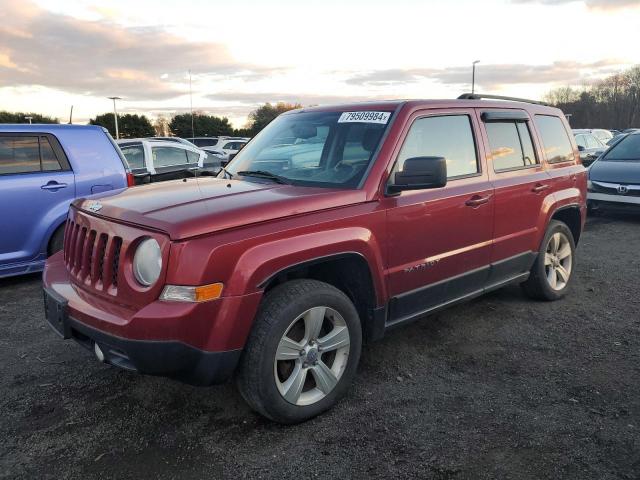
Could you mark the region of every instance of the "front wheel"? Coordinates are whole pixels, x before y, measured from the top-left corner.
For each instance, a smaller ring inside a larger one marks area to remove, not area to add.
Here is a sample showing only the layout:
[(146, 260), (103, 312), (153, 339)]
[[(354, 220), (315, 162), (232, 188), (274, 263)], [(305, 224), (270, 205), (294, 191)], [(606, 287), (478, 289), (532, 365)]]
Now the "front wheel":
[(575, 242), (571, 230), (562, 222), (553, 219), (550, 223), (542, 243), (541, 249), (531, 269), (529, 279), (522, 284), (525, 293), (533, 298), (545, 300), (555, 300), (564, 296), (568, 290), (575, 265)]
[(297, 423), (316, 416), (331, 407), (347, 390), (356, 372), (361, 349), (361, 328), (357, 312), (353, 304), (343, 292), (328, 284), (314, 280), (295, 280), (280, 285), (267, 294), (262, 304), (239, 367), (237, 384), (243, 397), (254, 410), (275, 421), (283, 423)]

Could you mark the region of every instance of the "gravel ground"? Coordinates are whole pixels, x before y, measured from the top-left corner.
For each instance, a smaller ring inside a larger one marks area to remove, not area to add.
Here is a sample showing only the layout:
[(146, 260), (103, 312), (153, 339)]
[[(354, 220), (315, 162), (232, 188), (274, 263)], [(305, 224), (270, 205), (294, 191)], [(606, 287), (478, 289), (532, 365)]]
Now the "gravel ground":
[(268, 422), (249, 410), (232, 385), (207, 388), (190, 387), (165, 379), (139, 376), (101, 365), (76, 343), (59, 341), (44, 323), (40, 279), (37, 275), (0, 281), (0, 478), (238, 478), (349, 478), (386, 477), (454, 479), (509, 478), (640, 479), (640, 216), (609, 216), (590, 219), (578, 250), (579, 258), (572, 291), (566, 299), (551, 304), (526, 300), (517, 287), (507, 288), (392, 332), (381, 341), (365, 347), (357, 379), (349, 395), (330, 412), (303, 425), (284, 427)]

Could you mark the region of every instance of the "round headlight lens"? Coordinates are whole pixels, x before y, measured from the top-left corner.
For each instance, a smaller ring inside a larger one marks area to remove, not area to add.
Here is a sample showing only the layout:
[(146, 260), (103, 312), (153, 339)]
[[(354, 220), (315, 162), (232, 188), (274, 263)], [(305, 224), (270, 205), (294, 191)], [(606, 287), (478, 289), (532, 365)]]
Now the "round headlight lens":
[(145, 286), (149, 286), (156, 282), (159, 278), (162, 266), (162, 258), (159, 244), (155, 239), (147, 238), (140, 243), (134, 255), (133, 269), (136, 280), (141, 284)]

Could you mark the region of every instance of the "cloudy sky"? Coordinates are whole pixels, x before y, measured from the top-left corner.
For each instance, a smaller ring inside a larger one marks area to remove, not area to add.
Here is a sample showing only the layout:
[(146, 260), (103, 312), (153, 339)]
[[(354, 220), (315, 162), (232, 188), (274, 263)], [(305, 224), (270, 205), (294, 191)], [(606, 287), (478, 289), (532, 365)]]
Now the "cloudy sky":
[(192, 70), (193, 109), (229, 117), (236, 126), (244, 125), (247, 113), (265, 101), (299, 102), (306, 105), (375, 98), (450, 98), (470, 89), (471, 61), (482, 60), (477, 69), (477, 91), (539, 98), (553, 86), (582, 85), (640, 62), (640, 0), (321, 0), (147, 1), (139, 0), (54, 0), (0, 0), (0, 110), (33, 111), (67, 119), (70, 106), (74, 104), (74, 123), (111, 110), (110, 95), (123, 97), (118, 110), (155, 115), (189, 111), (189, 82), (187, 71)]

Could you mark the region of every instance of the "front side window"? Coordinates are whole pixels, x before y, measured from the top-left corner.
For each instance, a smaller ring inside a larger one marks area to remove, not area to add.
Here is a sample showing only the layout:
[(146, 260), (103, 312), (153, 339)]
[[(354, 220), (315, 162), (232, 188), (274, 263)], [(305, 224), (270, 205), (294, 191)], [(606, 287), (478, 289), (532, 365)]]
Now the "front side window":
[(605, 161), (640, 161), (640, 134), (636, 134), (630, 135), (624, 138), (607, 152), (601, 159)]
[(404, 163), (408, 158), (423, 157), (444, 157), (447, 165), (447, 177), (452, 178), (475, 174), (479, 172), (476, 149), (470, 117), (466, 115), (427, 116), (415, 120), (410, 129), (405, 140), (392, 173), (391, 179), (395, 178), (395, 173), (403, 170)]
[(580, 147), (587, 148), (587, 145), (586, 140), (584, 135), (577, 135), (575, 136), (576, 144)]
[(535, 115), (535, 123), (540, 133), (543, 146), (548, 163), (556, 163), (570, 161), (574, 161), (574, 156), (573, 149), (566, 130), (563, 123), (559, 117), (547, 115)]
[(41, 171), (39, 147), (39, 140), (37, 136), (2, 136), (0, 139), (0, 174), (12, 174), (36, 172)]
[(187, 163), (187, 157), (184, 149), (178, 148), (166, 147), (152, 147), (152, 153), (154, 168), (178, 165), (183, 165)]
[(530, 134), (526, 123), (522, 122), (493, 122), (484, 124), (485, 126), (490, 145), (494, 171), (501, 171), (528, 167), (536, 164), (536, 159)]
[(249, 143), (234, 142), (244, 146), (226, 169), (232, 176), (242, 172), (260, 171), (278, 175), (281, 181), (297, 185), (348, 188), (356, 188), (364, 176), (373, 159), (384, 132), (391, 120), (391, 112), (299, 112), (282, 115), (272, 122)]
[(121, 150), (125, 157), (129, 165), (133, 169), (141, 169), (145, 168), (144, 155), (144, 150), (142, 145), (130, 145), (128, 146), (122, 146)]

